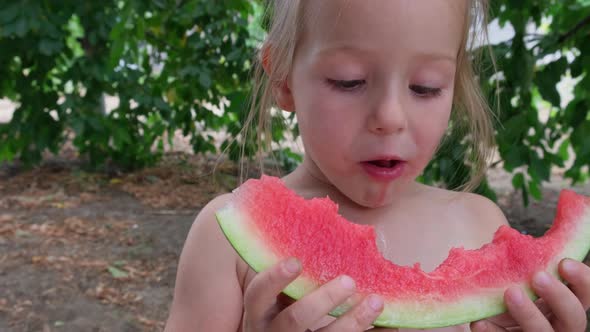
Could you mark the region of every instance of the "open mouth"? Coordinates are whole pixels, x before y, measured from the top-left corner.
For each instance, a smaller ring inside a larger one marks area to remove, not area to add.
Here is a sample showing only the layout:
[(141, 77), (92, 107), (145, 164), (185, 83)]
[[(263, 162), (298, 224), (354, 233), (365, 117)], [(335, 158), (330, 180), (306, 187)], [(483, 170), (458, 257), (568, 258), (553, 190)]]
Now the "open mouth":
[(366, 163), (370, 164), (377, 167), (384, 168), (393, 168), (401, 162), (400, 160), (373, 160), (371, 161), (367, 161)]
[(384, 159), (380, 159), (370, 160), (362, 162), (363, 168), (367, 174), (376, 179), (380, 181), (391, 181), (396, 179), (403, 175), (406, 164), (405, 160), (395, 159), (386, 158)]

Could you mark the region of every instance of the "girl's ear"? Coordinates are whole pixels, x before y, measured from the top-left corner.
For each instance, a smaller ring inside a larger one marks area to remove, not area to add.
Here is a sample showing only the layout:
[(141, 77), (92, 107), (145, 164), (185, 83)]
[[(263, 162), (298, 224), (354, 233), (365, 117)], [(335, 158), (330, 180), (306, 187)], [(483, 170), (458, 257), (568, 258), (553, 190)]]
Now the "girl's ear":
[(271, 67), (270, 56), (271, 54), (270, 49), (270, 45), (268, 44), (264, 44), (261, 50), (261, 60), (262, 66), (265, 72), (268, 77), (271, 77)]
[(295, 109), (294, 105), (294, 101), (291, 89), (287, 80), (281, 81), (277, 81), (273, 80), (272, 64), (270, 45), (267, 44), (262, 47), (261, 58), (262, 66), (267, 76), (272, 87), (273, 96), (278, 106), (282, 109), (289, 112), (293, 112)]
[(273, 85), (273, 94), (275, 98), (277, 105), (283, 110), (290, 112), (295, 112), (295, 107), (294, 100), (292, 92), (288, 82), (286, 81), (278, 82)]

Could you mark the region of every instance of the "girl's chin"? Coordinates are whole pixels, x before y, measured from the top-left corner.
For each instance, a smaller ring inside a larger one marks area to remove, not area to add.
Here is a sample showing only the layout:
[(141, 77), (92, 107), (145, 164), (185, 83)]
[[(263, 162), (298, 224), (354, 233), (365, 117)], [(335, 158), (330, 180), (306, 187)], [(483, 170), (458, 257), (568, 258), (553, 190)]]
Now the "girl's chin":
[(393, 199), (391, 192), (393, 190), (389, 186), (378, 188), (368, 188), (362, 185), (359, 185), (343, 192), (346, 197), (358, 205), (362, 207), (369, 208), (377, 208), (382, 207), (388, 205), (392, 203)]
[(381, 202), (358, 202), (356, 203), (365, 208), (367, 208), (374, 209), (383, 207), (388, 205), (390, 203), (388, 202), (385, 201)]
[(347, 192), (343, 192), (350, 200), (363, 207), (370, 208), (377, 208), (387, 206), (392, 204), (401, 197), (405, 197), (411, 191), (415, 182), (405, 178), (401, 178), (396, 181), (384, 184), (385, 183), (374, 183), (363, 181), (354, 186), (349, 186)]

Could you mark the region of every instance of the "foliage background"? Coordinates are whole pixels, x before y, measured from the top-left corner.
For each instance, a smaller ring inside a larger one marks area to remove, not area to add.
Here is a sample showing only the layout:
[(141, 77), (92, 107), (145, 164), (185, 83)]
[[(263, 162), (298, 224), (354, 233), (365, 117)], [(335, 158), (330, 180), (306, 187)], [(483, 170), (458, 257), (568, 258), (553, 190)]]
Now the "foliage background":
[[(239, 142), (250, 88), (249, 77), (255, 48), (265, 34), (260, 25), (263, 9), (259, 1), (235, 0), (139, 0), (92, 2), (66, 1), (0, 1), (0, 98), (8, 98), (18, 105), (11, 122), (0, 126), (0, 162), (17, 159), (30, 166), (40, 162), (44, 151), (57, 152), (70, 135), (81, 156), (96, 169), (109, 162), (128, 170), (145, 167), (158, 161), (176, 130), (190, 136), (194, 153), (218, 153), (235, 137)], [(514, 187), (522, 192), (526, 204), (530, 195), (541, 200), (541, 185), (550, 180), (552, 170), (557, 167), (564, 169), (566, 177), (577, 183), (588, 181), (590, 157), (590, 77), (590, 0), (494, 0), (492, 4), (492, 20), (497, 19), (501, 26), (512, 26), (514, 37), (492, 46), (499, 72), (494, 74), (488, 59), (481, 81), (490, 102), (500, 109), (497, 118), (498, 165), (512, 174)], [(470, 171), (465, 137), (452, 136), (424, 174), (423, 181), (442, 183), (456, 188), (465, 181)], [(286, 148), (278, 150), (276, 155), (286, 168), (292, 168), (301, 158)], [(555, 87), (565, 77), (573, 81), (573, 100), (563, 100)], [(119, 106), (107, 115), (104, 105), (104, 94), (117, 96), (120, 100)], [(283, 143), (286, 133), (285, 126), (274, 126), (273, 139)], [(220, 146), (216, 146), (214, 132), (227, 132), (227, 140)], [(494, 198), (494, 191), (484, 182), (478, 191)], [(228, 149), (231, 159), (239, 159), (238, 149)], [(249, 141), (245, 151), (251, 156), (256, 146)]]

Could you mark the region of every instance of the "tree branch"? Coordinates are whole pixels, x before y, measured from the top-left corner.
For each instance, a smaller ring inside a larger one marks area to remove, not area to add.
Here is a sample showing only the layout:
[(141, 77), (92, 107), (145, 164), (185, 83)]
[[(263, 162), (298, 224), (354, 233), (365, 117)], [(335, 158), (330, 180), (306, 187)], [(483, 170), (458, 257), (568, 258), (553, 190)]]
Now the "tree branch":
[(565, 33), (561, 35), (558, 39), (558, 43), (562, 43), (571, 37), (586, 25), (590, 24), (590, 16), (587, 16), (587, 17), (583, 19), (571, 29)]

